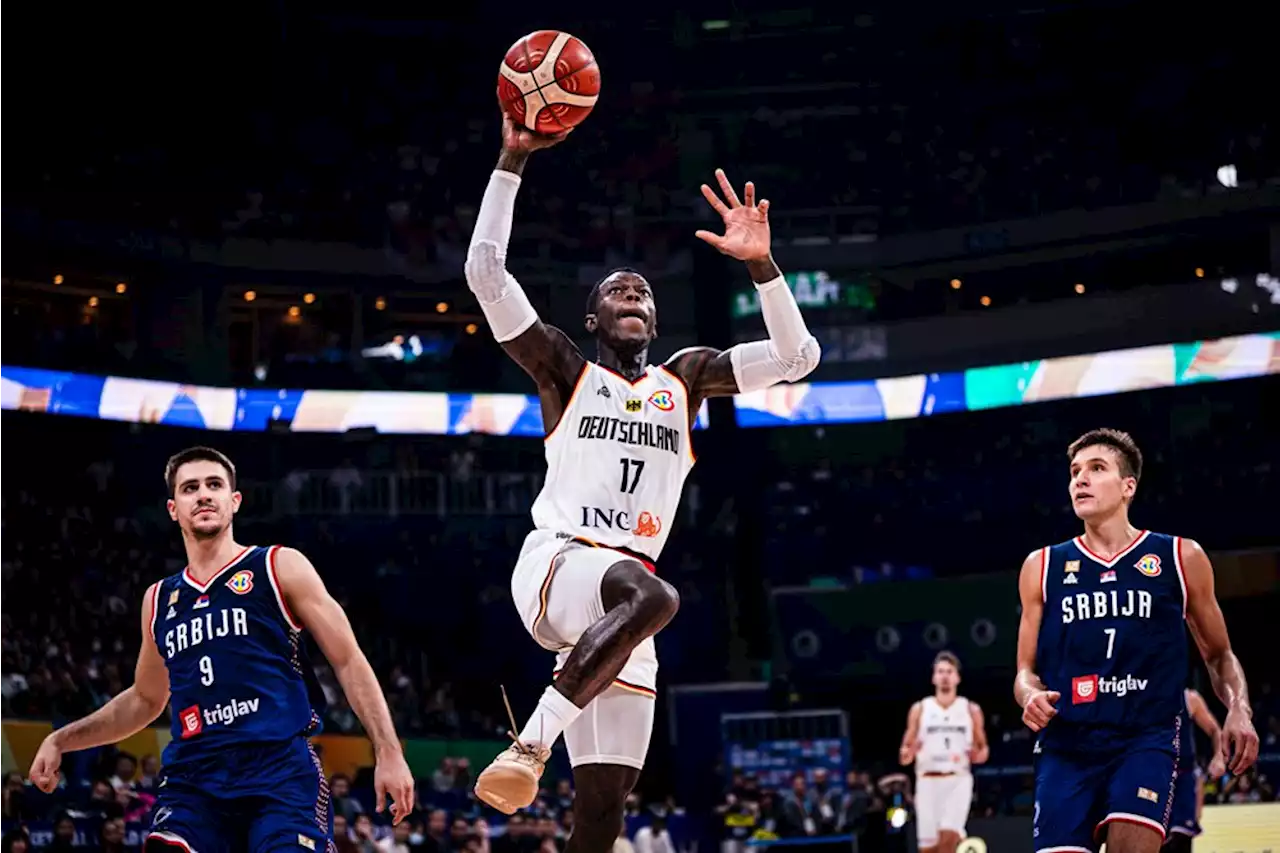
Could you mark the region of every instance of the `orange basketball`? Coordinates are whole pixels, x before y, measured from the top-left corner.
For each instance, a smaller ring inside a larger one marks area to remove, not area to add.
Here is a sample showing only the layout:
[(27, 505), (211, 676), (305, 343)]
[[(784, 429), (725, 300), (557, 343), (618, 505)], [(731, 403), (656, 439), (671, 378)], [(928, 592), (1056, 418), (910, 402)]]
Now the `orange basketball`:
[(564, 131), (577, 125), (589, 115), (597, 101), (601, 85), (599, 69), (592, 53), (585, 43), (567, 33), (554, 30), (540, 30), (521, 38), (508, 50), (499, 70), (497, 93), (503, 109), (517, 124), (537, 132), (550, 134)]

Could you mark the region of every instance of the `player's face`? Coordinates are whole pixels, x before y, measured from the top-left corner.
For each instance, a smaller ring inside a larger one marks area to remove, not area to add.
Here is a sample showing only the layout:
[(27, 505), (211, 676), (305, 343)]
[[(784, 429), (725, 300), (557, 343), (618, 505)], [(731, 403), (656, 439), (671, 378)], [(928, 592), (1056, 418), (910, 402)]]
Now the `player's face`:
[(241, 503), (240, 493), (231, 489), (227, 470), (217, 462), (198, 460), (183, 464), (176, 472), (174, 496), (166, 503), (169, 513), (183, 531), (197, 538), (214, 538), (229, 526)]
[(656, 308), (649, 283), (642, 276), (627, 272), (613, 273), (601, 286), (595, 315), (588, 315), (586, 323), (588, 331), (596, 334), (615, 348), (631, 349), (648, 344), (656, 335)]
[(935, 664), (932, 679), (933, 686), (943, 692), (954, 692), (959, 683), (959, 674), (954, 665), (946, 661)]
[(1131, 499), (1136, 489), (1136, 479), (1121, 474), (1119, 454), (1113, 448), (1101, 445), (1096, 445), (1080, 449), (1071, 461), (1070, 472), (1069, 493), (1075, 514), (1083, 520), (1104, 517), (1115, 512)]

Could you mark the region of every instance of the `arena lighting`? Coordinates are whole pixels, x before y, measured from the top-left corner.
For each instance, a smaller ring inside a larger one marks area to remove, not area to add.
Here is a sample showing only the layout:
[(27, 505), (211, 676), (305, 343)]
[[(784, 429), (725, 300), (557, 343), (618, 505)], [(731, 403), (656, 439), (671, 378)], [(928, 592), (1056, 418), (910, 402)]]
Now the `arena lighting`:
[(467, 335), (473, 335), (477, 332), (478, 328), (477, 324), (473, 323), (466, 324), (465, 331)]
[(1236, 167), (1231, 164), (1227, 164), (1218, 168), (1216, 175), (1219, 182), (1223, 187), (1230, 188), (1236, 188), (1238, 185), (1238, 176)]
[(1205, 270), (1201, 267), (1197, 267), (1194, 271), (1195, 278), (1204, 278), (1205, 274)]
[(442, 301), (442, 302), (437, 303), (436, 308), (437, 313), (445, 313), (449, 310), (449, 306), (447, 302)]
[(950, 286), (953, 290), (957, 290), (961, 288), (962, 284), (961, 279), (955, 278), (950, 281)]
[(711, 31), (724, 30), (730, 28), (730, 23), (728, 20), (718, 19), (713, 19), (711, 20), (706, 20), (702, 22), (702, 29), (705, 31)]
[(386, 306), (386, 301), (384, 297), (379, 296), (375, 300), (374, 306), (376, 311), (381, 311), (385, 310)]
[(981, 297), (980, 302), (983, 307), (989, 307), (992, 301), (990, 297), (986, 295)]
[(118, 294), (123, 294), (127, 291), (127, 287), (126, 283), (122, 282), (118, 282), (115, 287), (115, 292)]
[(316, 294), (308, 292), (304, 295), (303, 299), (304, 303), (309, 304), (315, 303), (316, 298)]
[(249, 290), (244, 293), (243, 297), (246, 302), (253, 302), (257, 297), (256, 291)]
[(291, 318), (298, 318), (300, 315), (300, 308), (295, 305), (288, 308), (288, 316)]
[(90, 308), (94, 308), (98, 307), (99, 303), (99, 298), (96, 296), (91, 296), (88, 301), (88, 305)]
[(1074, 286), (1075, 293), (1079, 294), (1083, 294), (1085, 291), (1085, 286), (1081, 283), (1076, 283)]
[(55, 274), (53, 277), (53, 282), (54, 286), (63, 284), (65, 278), (60, 274)]

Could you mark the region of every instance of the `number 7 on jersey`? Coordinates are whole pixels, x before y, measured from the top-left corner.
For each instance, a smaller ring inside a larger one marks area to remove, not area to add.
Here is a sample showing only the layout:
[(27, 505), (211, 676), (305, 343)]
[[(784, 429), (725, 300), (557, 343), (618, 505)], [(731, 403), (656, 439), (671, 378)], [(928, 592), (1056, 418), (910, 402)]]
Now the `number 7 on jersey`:
[(636, 460), (625, 458), (620, 460), (622, 467), (622, 473), (620, 487), (620, 491), (625, 494), (634, 494), (645, 465), (644, 460)]

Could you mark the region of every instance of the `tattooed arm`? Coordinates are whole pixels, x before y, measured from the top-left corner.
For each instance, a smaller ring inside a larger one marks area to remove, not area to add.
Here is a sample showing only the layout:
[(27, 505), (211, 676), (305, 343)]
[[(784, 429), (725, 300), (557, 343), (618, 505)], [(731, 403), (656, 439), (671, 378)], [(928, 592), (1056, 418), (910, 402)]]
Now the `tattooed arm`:
[(567, 133), (550, 136), (535, 135), (517, 127), (504, 114), (502, 151), (483, 198), (466, 260), (465, 273), (469, 288), (476, 296), (495, 337), (512, 359), (534, 379), (539, 389), (544, 422), (548, 430), (558, 421), (585, 361), (580, 351), (564, 332), (541, 321), (517, 280), (506, 270), (505, 261), (511, 232), (515, 201), (524, 169), (531, 152), (562, 142)]

